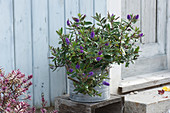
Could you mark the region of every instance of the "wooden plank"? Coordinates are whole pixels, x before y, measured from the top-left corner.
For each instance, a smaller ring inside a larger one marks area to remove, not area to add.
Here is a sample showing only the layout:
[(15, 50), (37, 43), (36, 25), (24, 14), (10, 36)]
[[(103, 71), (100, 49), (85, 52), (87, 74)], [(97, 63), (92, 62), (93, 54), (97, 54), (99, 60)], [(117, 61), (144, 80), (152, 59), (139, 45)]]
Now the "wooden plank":
[(79, 0), (66, 0), (65, 3), (66, 8), (65, 9), (66, 16), (66, 20), (69, 19), (70, 19), (71, 21), (72, 17), (77, 17), (77, 15), (80, 11), (79, 10)]
[(158, 56), (141, 58), (135, 61), (135, 64), (130, 64), (128, 68), (125, 68), (123, 65), (122, 68), (122, 77), (124, 78), (132, 76), (137, 76), (143, 74), (155, 72), (167, 69), (167, 56), (165, 55), (156, 55)]
[(168, 1), (168, 3), (167, 7), (168, 5), (167, 9), (168, 13), (167, 11), (167, 32), (166, 30), (167, 34), (167, 38), (166, 36), (167, 39), (166, 44), (167, 46), (166, 51), (167, 49), (166, 53), (167, 51), (167, 57), (168, 69), (170, 69), (170, 31), (169, 33), (170, 25), (170, 1)]
[(0, 67), (3, 67), (5, 69), (6, 73), (13, 71), (11, 70), (15, 68), (14, 57), (14, 40), (13, 31), (14, 33), (13, 28), (13, 7), (12, 0), (1, 0), (0, 3), (0, 9), (1, 7), (0, 14), (0, 23), (1, 27), (0, 34), (0, 46), (1, 50), (0, 51), (1, 51), (0, 58)]
[[(50, 24), (49, 22), (50, 36), (49, 35), (50, 39), (50, 45), (56, 47), (60, 46), (58, 44), (59, 38), (55, 31), (61, 28), (62, 27), (64, 27), (64, 23), (67, 23), (65, 22), (64, 7), (64, 0), (50, 0), (49, 3), (49, 20)], [(65, 68), (63, 67), (64, 68), (60, 68), (57, 72), (57, 69), (54, 73), (51, 69), (50, 72), (50, 93), (51, 91), (50, 95), (51, 103), (54, 107), (54, 99), (55, 97), (63, 95), (65, 92), (66, 94), (66, 79)], [(51, 60), (50, 63), (52, 63)]]
[(144, 36), (146, 37), (142, 38), (142, 42), (145, 43), (155, 43), (156, 41), (156, 0), (142, 0), (142, 12), (141, 17), (142, 15), (141, 19), (142, 17), (141, 21), (142, 19), (142, 32), (146, 35)]
[[(65, 11), (65, 19), (67, 20), (68, 19), (72, 21), (72, 17), (77, 17), (77, 15), (80, 11), (79, 8), (80, 10), (79, 5), (79, 0), (66, 0), (65, 3), (65, 8), (66, 6)], [(69, 81), (67, 78), (67, 93), (69, 93)], [(68, 33), (68, 30), (65, 29), (66, 33)], [(66, 29), (66, 26), (65, 27)]]
[(94, 11), (95, 9), (95, 13), (101, 13), (102, 16), (106, 16), (107, 14), (107, 0), (95, 0), (95, 5), (94, 9), (95, 7)]
[(33, 0), (32, 3), (32, 14), (33, 34), (33, 51), (34, 59), (33, 57), (34, 65), (34, 100), (34, 104), (36, 107), (40, 107), (41, 99), (41, 94), (44, 93), (45, 100), (47, 100), (47, 106), (51, 105), (50, 104), (49, 85), (49, 62), (48, 58), (49, 54), (48, 43), (49, 43), (48, 34), (48, 9), (47, 4), (48, 4), (47, 0), (43, 0), (39, 1), (37, 0)]
[(92, 21), (93, 19), (92, 20), (93, 12), (94, 12), (93, 9), (93, 0), (80, 0), (80, 13), (82, 14), (86, 14), (86, 21)]
[(163, 71), (152, 73), (142, 75), (134, 77), (130, 77), (126, 78), (123, 80), (122, 79), (120, 86), (119, 84), (119, 88), (122, 94), (123, 93), (124, 93), (132, 91), (144, 89), (146, 88), (158, 86), (158, 85), (170, 83), (170, 71), (168, 70), (164, 70), (166, 71)]
[[(21, 71), (22, 72), (26, 74), (26, 75), (31, 74), (32, 74), (32, 46), (31, 41), (32, 43), (31, 36), (31, 5), (30, 1), (26, 0), (16, 0), (18, 1), (14, 1), (14, 6), (15, 28), (15, 46), (16, 64), (16, 69), (20, 69)], [(28, 102), (30, 103), (29, 104), (33, 105), (33, 88), (31, 88), (33, 87), (29, 88), (28, 94), (32, 96), (31, 98), (32, 100)]]
[(167, 12), (166, 11), (166, 4), (167, 4), (166, 0), (157, 0), (157, 42), (159, 45), (159, 51), (160, 51), (165, 54), (166, 50), (165, 52), (165, 48), (166, 44), (165, 46), (166, 34), (166, 23), (167, 25), (166, 20), (167, 19), (166, 16)]

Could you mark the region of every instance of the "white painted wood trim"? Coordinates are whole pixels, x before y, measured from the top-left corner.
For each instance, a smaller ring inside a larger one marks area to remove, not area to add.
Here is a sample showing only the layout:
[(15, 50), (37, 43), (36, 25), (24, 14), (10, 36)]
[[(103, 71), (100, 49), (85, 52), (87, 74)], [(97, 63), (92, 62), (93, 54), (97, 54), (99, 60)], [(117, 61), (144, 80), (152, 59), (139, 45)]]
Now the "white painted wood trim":
[(147, 88), (158, 86), (160, 85), (169, 83), (170, 79), (170, 71), (168, 70), (164, 70), (166, 71), (161, 71), (153, 73), (138, 75), (140, 76), (130, 77), (126, 78), (123, 80), (122, 81), (120, 85), (119, 84), (120, 93), (124, 93), (133, 91), (137, 90), (141, 90)]
[(166, 5), (168, 6), (167, 9), (167, 45), (166, 43), (167, 47), (167, 59), (168, 69), (170, 69), (170, 1), (168, 0), (167, 0), (168, 4)]

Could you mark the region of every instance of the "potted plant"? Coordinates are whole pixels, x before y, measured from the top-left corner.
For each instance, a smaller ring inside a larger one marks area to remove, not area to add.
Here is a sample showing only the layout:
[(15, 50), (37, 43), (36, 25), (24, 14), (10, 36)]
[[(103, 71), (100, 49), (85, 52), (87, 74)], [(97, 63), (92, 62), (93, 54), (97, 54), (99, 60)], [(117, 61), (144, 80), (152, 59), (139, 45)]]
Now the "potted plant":
[(108, 13), (107, 17), (101, 17), (101, 14), (96, 13), (96, 14), (93, 18), (96, 24), (89, 21), (85, 21), (86, 15), (78, 14), (78, 17), (72, 17), (73, 22), (68, 19), (67, 22), (69, 33), (63, 35), (63, 28), (57, 31), (56, 31), (60, 38), (59, 45), (62, 46), (55, 48), (52, 46), (50, 46), (52, 57), (51, 57), (53, 64), (50, 64), (51, 69), (55, 70), (59, 67), (65, 66), (67, 72), (68, 78), (71, 80), (70, 85), (70, 97), (72, 100), (86, 102), (92, 102), (101, 101), (110, 98), (109, 87), (109, 72), (110, 64), (115, 63), (119, 64), (126, 63), (126, 67), (132, 62), (138, 58), (139, 46), (136, 46), (136, 42), (139, 42), (140, 38), (143, 37), (143, 32), (142, 34), (138, 27), (134, 27), (134, 25), (137, 21), (140, 15), (127, 15), (127, 21), (123, 20), (120, 21), (119, 17), (117, 17)]

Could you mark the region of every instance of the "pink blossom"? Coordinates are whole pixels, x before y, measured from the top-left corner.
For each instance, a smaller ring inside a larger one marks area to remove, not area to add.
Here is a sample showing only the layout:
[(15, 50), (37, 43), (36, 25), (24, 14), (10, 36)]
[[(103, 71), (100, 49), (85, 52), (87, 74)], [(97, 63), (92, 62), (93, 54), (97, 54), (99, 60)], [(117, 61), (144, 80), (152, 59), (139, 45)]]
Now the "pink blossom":
[(41, 111), (42, 113), (46, 113), (48, 111), (45, 109), (41, 109)]
[(31, 86), (32, 84), (31, 80), (28, 84), (28, 86)]
[(32, 79), (33, 77), (33, 75), (28, 75), (28, 80)]

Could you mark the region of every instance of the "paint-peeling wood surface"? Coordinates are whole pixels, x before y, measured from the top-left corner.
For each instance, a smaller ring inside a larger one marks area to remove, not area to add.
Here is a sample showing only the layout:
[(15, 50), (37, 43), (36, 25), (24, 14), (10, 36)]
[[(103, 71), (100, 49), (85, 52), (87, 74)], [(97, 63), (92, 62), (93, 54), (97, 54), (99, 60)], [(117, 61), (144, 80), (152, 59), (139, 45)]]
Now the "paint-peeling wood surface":
[(66, 34), (66, 26), (67, 28), (66, 22), (68, 18), (72, 21), (72, 16), (77, 16), (78, 13), (87, 14), (87, 20), (94, 20), (90, 17), (94, 15), (96, 11), (100, 13), (105, 16), (107, 12), (107, 0), (0, 0), (0, 24), (1, 28), (0, 33), (0, 49), (1, 47), (0, 56), (0, 64), (8, 73), (13, 69), (19, 69), (27, 75), (32, 73), (34, 76), (33, 81), (33, 87), (30, 88), (29, 92), (32, 97), (32, 101), (30, 101), (30, 104), (40, 108), (41, 104), (41, 94), (44, 94), (46, 100), (48, 101), (47, 106), (54, 105), (54, 98), (63, 94), (68, 93), (67, 90), (68, 89), (67, 82), (66, 73), (64, 68), (62, 68), (58, 71), (53, 72), (49, 68), (48, 64), (52, 62), (48, 58), (50, 55), (49, 49), (49, 45), (54, 45), (52, 46), (58, 47), (59, 38), (55, 32), (62, 27), (64, 27), (64, 31)]

